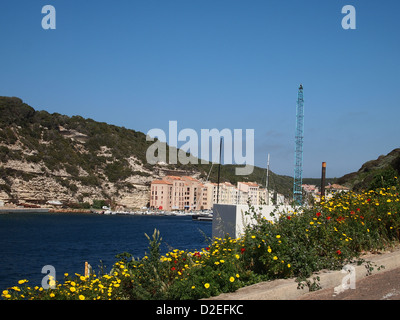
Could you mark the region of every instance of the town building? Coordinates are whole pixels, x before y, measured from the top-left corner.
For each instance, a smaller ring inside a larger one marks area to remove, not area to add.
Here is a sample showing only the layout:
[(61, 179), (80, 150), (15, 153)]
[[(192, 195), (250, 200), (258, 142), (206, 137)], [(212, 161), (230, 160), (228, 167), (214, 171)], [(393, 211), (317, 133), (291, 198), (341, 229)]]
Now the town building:
[[(328, 199), (332, 198), (336, 193), (344, 192), (348, 192), (350, 189), (344, 186), (343, 186), (336, 184), (330, 184), (329, 182), (328, 186), (325, 186), (325, 198)], [(321, 197), (321, 193), (318, 187), (314, 185), (303, 184), (302, 187), (308, 197), (312, 198), (315, 201), (319, 202)]]
[(325, 187), (325, 191), (326, 190), (328, 194), (330, 194), (334, 195), (335, 193), (342, 192), (348, 192), (350, 189), (347, 187), (337, 184), (329, 184), (329, 185)]
[[(273, 204), (271, 194), (266, 189), (262, 188), (255, 182), (238, 182), (236, 186), (228, 182), (219, 183), (219, 187), (216, 183), (208, 182), (202, 182), (190, 176), (174, 176), (170, 175), (162, 178), (162, 180), (155, 180), (151, 182), (150, 195), (150, 208), (169, 211), (178, 210), (192, 211), (203, 210), (210, 210), (217, 202), (220, 204), (228, 204), (245, 205), (249, 203), (252, 205)], [(282, 195), (278, 195), (279, 201), (283, 203), (284, 199)]]
[(173, 187), (173, 183), (165, 180), (155, 180), (151, 182), (150, 201), (150, 207), (169, 211), (172, 210)]

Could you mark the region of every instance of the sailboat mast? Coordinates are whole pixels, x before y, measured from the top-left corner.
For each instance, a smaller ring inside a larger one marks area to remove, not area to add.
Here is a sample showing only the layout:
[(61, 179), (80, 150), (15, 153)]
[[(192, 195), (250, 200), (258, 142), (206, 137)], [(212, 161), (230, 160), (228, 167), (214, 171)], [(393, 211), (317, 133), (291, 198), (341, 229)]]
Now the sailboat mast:
[(269, 191), (268, 187), (269, 181), (269, 165), (270, 159), (270, 155), (268, 152), (267, 163), (267, 167), (266, 184), (266, 189), (267, 193), (266, 195), (267, 199), (266, 200), (266, 204), (269, 205)]
[(219, 159), (218, 174), (217, 191), (217, 205), (219, 202), (219, 192), (220, 176), (221, 159), (222, 153), (222, 136), (220, 139), (220, 150)]

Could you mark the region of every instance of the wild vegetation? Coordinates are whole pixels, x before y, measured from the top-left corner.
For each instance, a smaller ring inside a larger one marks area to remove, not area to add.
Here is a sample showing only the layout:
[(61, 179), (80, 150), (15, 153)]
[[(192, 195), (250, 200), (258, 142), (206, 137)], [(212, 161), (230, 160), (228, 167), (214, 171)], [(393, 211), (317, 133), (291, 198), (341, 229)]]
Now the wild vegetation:
[[(344, 175), (343, 177), (337, 179), (337, 183), (346, 185), (355, 191), (359, 191), (367, 189), (373, 189), (381, 186), (384, 187), (394, 184), (393, 177), (400, 173), (400, 148), (396, 148), (386, 155), (381, 155), (375, 160), (371, 160), (364, 163), (358, 171)], [(390, 182), (389, 178), (392, 179)]]
[[(0, 97), (0, 141), (6, 145), (0, 148), (0, 156), (1, 162), (11, 159), (24, 159), (30, 162), (37, 163), (41, 162), (49, 171), (64, 169), (74, 177), (79, 177), (79, 167), (89, 174), (83, 181), (87, 184), (98, 184), (97, 176), (98, 168), (102, 168), (109, 181), (123, 180), (127, 176), (133, 173), (126, 164), (126, 158), (132, 155), (144, 163), (146, 150), (149, 145), (143, 133), (76, 116), (70, 117), (56, 113), (50, 114), (45, 111), (36, 111), (17, 98)], [(19, 140), (23, 146), (23, 150), (12, 150), (6, 146), (14, 144)], [(106, 147), (112, 157), (102, 156), (102, 147)], [(83, 145), (87, 152), (81, 152)]]

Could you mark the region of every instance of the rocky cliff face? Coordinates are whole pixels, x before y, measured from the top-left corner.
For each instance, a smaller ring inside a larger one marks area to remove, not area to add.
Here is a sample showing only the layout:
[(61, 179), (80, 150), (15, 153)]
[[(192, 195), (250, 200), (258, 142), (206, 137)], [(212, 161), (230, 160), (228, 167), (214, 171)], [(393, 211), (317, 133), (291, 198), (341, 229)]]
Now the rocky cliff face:
[[(17, 97), (0, 97), (0, 200), (17, 203), (45, 203), (50, 200), (57, 200), (73, 206), (86, 206), (96, 200), (107, 200), (115, 206), (120, 205), (129, 208), (140, 208), (148, 204), (150, 197), (149, 187), (152, 180), (160, 178), (168, 174), (179, 175), (188, 175), (205, 180), (207, 176), (212, 183), (217, 181), (217, 166), (212, 170), (212, 164), (165, 164), (150, 165), (146, 159), (146, 151), (153, 141), (147, 141), (144, 133), (76, 116), (70, 117), (56, 113), (50, 114), (45, 111), (37, 111)], [(236, 165), (221, 165), (221, 182), (228, 181), (234, 184), (238, 181), (255, 181), (261, 184), (265, 183), (265, 168), (254, 167), (253, 173), (247, 176), (235, 176)], [(290, 198), (292, 187), (292, 177), (277, 175), (270, 171), (270, 188)]]
[(141, 208), (149, 203), (149, 190), (150, 182), (163, 176), (170, 170), (177, 169), (166, 166), (148, 166), (145, 157), (146, 148), (152, 143), (147, 142), (143, 133), (98, 122), (77, 116), (69, 117), (57, 114), (50, 114), (44, 111), (36, 111), (17, 98), (0, 97), (0, 201), (19, 203), (44, 203), (49, 200), (57, 200), (67, 204), (75, 204), (92, 203), (94, 199), (111, 201), (114, 206), (123, 206), (129, 208)]
[[(89, 186), (82, 184), (82, 182), (65, 172), (55, 172), (45, 169), (45, 172), (38, 172), (32, 173), (30, 164), (26, 162), (9, 161), (3, 164), (3, 168), (7, 171), (12, 170), (13, 174), (7, 176), (7, 178), (0, 179), (0, 183), (3, 187), (0, 193), (0, 199), (7, 201), (17, 201), (21, 203), (44, 203), (49, 200), (58, 200), (65, 204), (74, 204), (86, 202), (90, 204), (96, 199), (101, 199), (112, 200), (116, 205), (120, 205), (129, 208), (139, 208), (147, 205), (149, 198), (149, 187), (151, 179), (157, 179), (159, 175), (153, 174), (145, 177), (134, 175), (126, 179), (129, 183), (129, 187), (123, 187), (125, 181), (121, 181), (117, 187), (116, 183), (101, 180), (98, 186)], [(5, 185), (9, 187), (4, 188)]]

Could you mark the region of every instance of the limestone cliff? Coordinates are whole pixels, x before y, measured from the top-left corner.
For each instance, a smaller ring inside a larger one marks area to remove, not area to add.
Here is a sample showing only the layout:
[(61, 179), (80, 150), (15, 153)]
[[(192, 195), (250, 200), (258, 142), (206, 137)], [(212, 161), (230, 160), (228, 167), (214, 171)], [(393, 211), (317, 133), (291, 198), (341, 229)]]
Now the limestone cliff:
[[(17, 203), (45, 203), (50, 200), (55, 200), (70, 206), (90, 206), (94, 200), (106, 200), (114, 206), (120, 205), (129, 208), (140, 208), (148, 204), (150, 182), (168, 174), (188, 175), (205, 180), (217, 181), (217, 166), (199, 163), (179, 164), (149, 164), (146, 159), (146, 151), (153, 141), (147, 141), (144, 133), (77, 116), (70, 117), (56, 113), (50, 114), (45, 111), (37, 111), (17, 97), (0, 97), (0, 200)], [(253, 172), (247, 176), (234, 175), (237, 165), (221, 165), (221, 182), (228, 181), (234, 184), (238, 181), (255, 181), (264, 186), (266, 170), (255, 166)], [(292, 177), (278, 175), (270, 171), (269, 187), (290, 198), (292, 187)], [(166, 148), (168, 157), (170, 148)]]
[(153, 142), (147, 142), (143, 133), (76, 116), (70, 117), (58, 114), (50, 114), (45, 111), (36, 111), (18, 98), (0, 97), (0, 201), (19, 203), (44, 203), (49, 200), (58, 200), (65, 204), (75, 204), (92, 203), (95, 198), (111, 201), (113, 205), (120, 205), (129, 208), (139, 208), (147, 205), (149, 201), (149, 186), (151, 181), (159, 178), (175, 168), (168, 166), (151, 166), (147, 164), (145, 157), (146, 148)]

